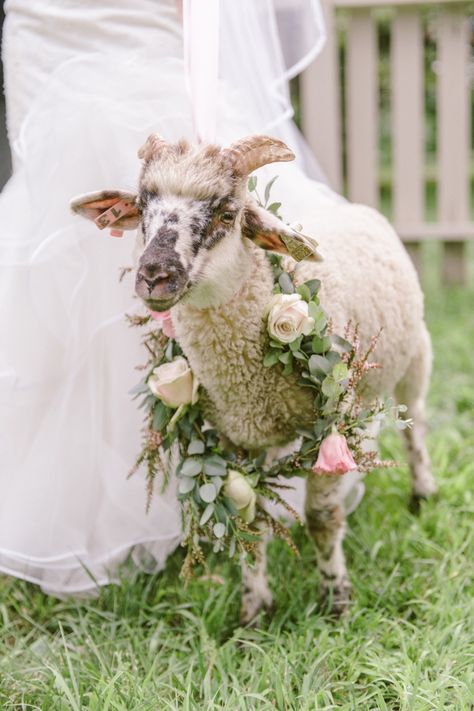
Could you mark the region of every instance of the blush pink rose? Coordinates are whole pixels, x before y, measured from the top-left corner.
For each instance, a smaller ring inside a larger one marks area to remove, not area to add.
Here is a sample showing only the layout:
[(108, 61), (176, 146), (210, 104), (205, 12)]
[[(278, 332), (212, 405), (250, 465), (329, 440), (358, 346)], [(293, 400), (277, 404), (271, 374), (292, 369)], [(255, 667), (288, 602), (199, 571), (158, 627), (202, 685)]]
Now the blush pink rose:
[(357, 468), (357, 465), (349, 449), (345, 436), (337, 433), (332, 433), (323, 440), (320, 447), (317, 459), (312, 468), (313, 472), (321, 475), (325, 474), (340, 475)]
[(154, 320), (158, 322), (163, 332), (168, 338), (175, 339), (176, 337), (170, 311), (162, 312), (158, 312), (150, 310), (150, 314)]

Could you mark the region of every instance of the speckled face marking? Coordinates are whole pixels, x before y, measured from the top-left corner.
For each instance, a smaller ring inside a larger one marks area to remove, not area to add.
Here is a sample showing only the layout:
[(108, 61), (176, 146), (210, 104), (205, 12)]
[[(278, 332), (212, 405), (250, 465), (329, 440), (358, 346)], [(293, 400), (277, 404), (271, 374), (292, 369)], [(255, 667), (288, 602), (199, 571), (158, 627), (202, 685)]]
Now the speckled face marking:
[(137, 202), (142, 218), (141, 228), (144, 248), (140, 257), (136, 280), (136, 292), (152, 309), (165, 310), (189, 293), (200, 283), (210, 267), (214, 253), (227, 241), (240, 240), (240, 223), (238, 219), (243, 207), (245, 196), (241, 180), (236, 180), (224, 163), (219, 162), (220, 150), (212, 147), (202, 150), (190, 148), (186, 151), (174, 152), (158, 161), (149, 161), (144, 168)]

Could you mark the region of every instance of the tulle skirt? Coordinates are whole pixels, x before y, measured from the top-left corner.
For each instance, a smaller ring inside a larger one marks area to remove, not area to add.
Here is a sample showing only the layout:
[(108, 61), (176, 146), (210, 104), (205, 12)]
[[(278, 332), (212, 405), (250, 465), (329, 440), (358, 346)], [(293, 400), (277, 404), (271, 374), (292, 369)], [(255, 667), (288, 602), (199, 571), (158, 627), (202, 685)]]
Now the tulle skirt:
[[(131, 553), (136, 563), (150, 571), (159, 569), (181, 540), (181, 520), (173, 481), (165, 493), (154, 495), (149, 513), (145, 514), (145, 486), (142, 472), (127, 478), (140, 447), (142, 416), (128, 394), (141, 375), (134, 369), (143, 359), (138, 332), (127, 325), (125, 315), (138, 309), (131, 276), (119, 281), (120, 270), (133, 264), (134, 236), (114, 239), (69, 213), (69, 200), (77, 194), (105, 188), (136, 189), (139, 167), (136, 152), (151, 131), (158, 131), (170, 141), (192, 135), (191, 112), (180, 58), (138, 52), (98, 51), (81, 53), (60, 63), (36, 95), (14, 140), (16, 170), (0, 197), (0, 466), (0, 570), (39, 583), (46, 591), (56, 594), (78, 593), (117, 579), (120, 564)], [(305, 203), (340, 199), (323, 185), (307, 179), (296, 165), (264, 168), (262, 181), (279, 172), (274, 198), (283, 201), (287, 220), (298, 220), (298, 209)], [(245, 97), (223, 85), (218, 115), (219, 140), (224, 143), (260, 129), (258, 118), (245, 111)], [(294, 507), (302, 513), (303, 484), (299, 479), (289, 497)]]

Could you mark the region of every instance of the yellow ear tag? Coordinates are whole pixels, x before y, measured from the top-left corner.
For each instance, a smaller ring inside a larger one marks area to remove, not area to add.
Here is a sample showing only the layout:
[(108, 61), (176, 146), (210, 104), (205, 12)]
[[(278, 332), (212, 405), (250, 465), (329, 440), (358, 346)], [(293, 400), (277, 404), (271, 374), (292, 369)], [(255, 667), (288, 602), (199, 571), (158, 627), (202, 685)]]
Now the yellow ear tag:
[(292, 257), (297, 261), (301, 261), (307, 259), (311, 259), (314, 261), (322, 261), (322, 257), (317, 250), (318, 243), (312, 238), (297, 232), (294, 236), (284, 233), (280, 235), (282, 240), (287, 248), (290, 255)]

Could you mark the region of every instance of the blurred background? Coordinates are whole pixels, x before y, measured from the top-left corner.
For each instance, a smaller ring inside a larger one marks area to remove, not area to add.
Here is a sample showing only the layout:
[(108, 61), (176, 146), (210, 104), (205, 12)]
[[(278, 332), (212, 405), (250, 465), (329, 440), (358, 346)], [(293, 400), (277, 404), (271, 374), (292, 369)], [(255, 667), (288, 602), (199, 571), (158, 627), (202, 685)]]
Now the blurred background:
[[(395, 225), (423, 278), (427, 260), (437, 271), (443, 284), (466, 284), (471, 276), (474, 229), (473, 91), (474, 71), (474, 4), (460, 0), (420, 0), (416, 3), (405, 0), (322, 0), (328, 29), (328, 38), (322, 54), (291, 86), (296, 121), (306, 136), (332, 187), (353, 200), (378, 207)], [(0, 109), (0, 185), (4, 184), (11, 172), (10, 154), (6, 138), (3, 94)], [(291, 12), (292, 0), (279, 0), (284, 10)]]

